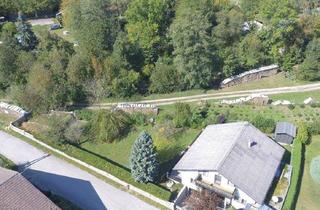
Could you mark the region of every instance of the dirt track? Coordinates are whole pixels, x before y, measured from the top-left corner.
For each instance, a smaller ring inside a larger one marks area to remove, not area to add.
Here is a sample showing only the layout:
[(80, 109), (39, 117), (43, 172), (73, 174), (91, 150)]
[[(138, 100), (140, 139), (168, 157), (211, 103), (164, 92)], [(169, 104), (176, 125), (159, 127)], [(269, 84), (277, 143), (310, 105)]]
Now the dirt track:
[[(258, 89), (239, 91), (222, 92), (218, 93), (204, 94), (188, 96), (167, 98), (151, 100), (143, 100), (139, 101), (129, 102), (127, 103), (145, 103), (157, 105), (157, 106), (173, 104), (177, 102), (195, 102), (203, 100), (224, 99), (232, 98), (243, 97), (253, 94), (257, 94), (272, 95), (285, 93), (302, 92), (320, 90), (320, 83), (315, 83), (313, 84), (303, 85), (287, 87), (273, 88), (262, 89)], [(126, 103), (124, 100), (123, 102), (113, 103), (99, 103), (88, 106), (85, 108), (94, 109), (107, 109), (119, 103)]]

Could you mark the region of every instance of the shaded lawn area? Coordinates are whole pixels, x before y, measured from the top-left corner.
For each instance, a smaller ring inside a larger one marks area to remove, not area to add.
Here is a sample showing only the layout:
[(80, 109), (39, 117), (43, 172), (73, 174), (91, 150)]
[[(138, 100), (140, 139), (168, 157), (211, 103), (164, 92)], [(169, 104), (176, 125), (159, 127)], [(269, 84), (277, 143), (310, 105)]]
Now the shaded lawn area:
[(305, 151), (305, 161), (302, 179), (301, 187), (296, 207), (297, 210), (319, 210), (320, 208), (320, 183), (315, 182), (312, 178), (310, 174), (310, 164), (313, 158), (314, 158), (320, 155), (320, 137), (319, 135), (317, 136), (313, 136), (311, 144), (306, 146)]
[[(196, 89), (184, 91), (180, 91), (166, 94), (152, 94), (144, 97), (142, 96), (134, 96), (128, 99), (125, 99), (127, 101), (149, 100), (156, 99), (168, 98), (188, 96), (196, 95), (201, 94), (206, 94), (227, 92), (236, 91), (256, 89), (267, 88), (272, 88), (292, 86), (301, 85), (310, 83), (311, 82), (301, 81), (295, 81), (288, 78), (286, 78), (284, 73), (279, 73), (276, 75), (264, 78), (260, 80), (254, 81), (247, 83), (242, 84), (235, 86), (222, 89), (211, 89), (207, 90), (201, 89)], [(123, 101), (124, 99), (114, 98), (107, 98), (100, 102), (112, 102)]]
[(147, 131), (153, 138), (154, 143), (157, 149), (159, 156), (159, 160), (161, 164), (171, 160), (187, 147), (188, 145), (192, 143), (201, 130), (197, 129), (188, 129), (184, 132), (169, 140), (165, 139), (157, 138), (154, 129), (150, 126), (140, 126), (142, 127), (137, 127), (134, 131), (130, 132), (128, 136), (116, 142), (110, 143), (96, 143), (88, 142), (81, 144), (81, 147), (108, 158), (128, 168), (129, 168), (129, 161), (131, 149), (134, 142), (142, 131)]
[(0, 167), (1, 167), (13, 170), (15, 169), (15, 164), (10, 160), (0, 154)]

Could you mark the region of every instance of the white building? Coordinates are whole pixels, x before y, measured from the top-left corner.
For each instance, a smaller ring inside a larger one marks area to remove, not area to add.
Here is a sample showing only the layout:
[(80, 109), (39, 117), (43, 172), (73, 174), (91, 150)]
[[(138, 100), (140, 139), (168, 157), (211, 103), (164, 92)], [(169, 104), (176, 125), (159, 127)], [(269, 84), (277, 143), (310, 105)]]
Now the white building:
[(268, 192), (275, 176), (280, 174), (279, 168), (285, 149), (278, 144), (248, 122), (233, 123), (212, 125), (207, 126), (174, 167), (171, 174), (174, 180), (177, 180), (190, 189), (199, 190), (204, 188), (214, 192), (225, 198), (225, 205), (231, 205), (237, 209), (243, 209), (258, 208), (263, 205)]

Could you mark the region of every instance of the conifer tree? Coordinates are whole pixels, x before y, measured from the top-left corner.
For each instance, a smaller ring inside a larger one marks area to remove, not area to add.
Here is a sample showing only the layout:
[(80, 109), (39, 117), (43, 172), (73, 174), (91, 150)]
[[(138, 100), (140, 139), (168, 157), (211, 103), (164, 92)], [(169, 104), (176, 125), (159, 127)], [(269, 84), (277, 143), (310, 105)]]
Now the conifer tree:
[(156, 181), (155, 180), (159, 170), (159, 163), (157, 159), (157, 153), (155, 148), (151, 137), (148, 133), (144, 132), (142, 132), (135, 142), (133, 146), (130, 159), (131, 171), (132, 176), (135, 180), (135, 181), (144, 183)]
[(36, 47), (37, 43), (37, 39), (31, 28), (31, 25), (24, 20), (20, 12), (19, 14), (16, 25), (17, 31), (16, 38), (18, 41), (18, 42), (24, 50), (32, 50)]

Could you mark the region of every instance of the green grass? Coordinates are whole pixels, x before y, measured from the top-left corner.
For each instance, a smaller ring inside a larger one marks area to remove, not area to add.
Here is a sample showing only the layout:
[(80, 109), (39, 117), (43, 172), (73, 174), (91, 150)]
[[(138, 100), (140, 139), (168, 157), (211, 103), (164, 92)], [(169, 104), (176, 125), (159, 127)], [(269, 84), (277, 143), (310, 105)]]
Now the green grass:
[(249, 83), (240, 84), (240, 85), (222, 89), (212, 89), (208, 90), (200, 89), (196, 89), (185, 91), (176, 92), (165, 94), (152, 94), (144, 97), (142, 96), (134, 96), (128, 99), (111, 98), (107, 98), (102, 101), (103, 102), (116, 102), (125, 100), (128, 101), (149, 100), (167, 98), (189, 96), (208, 93), (209, 94), (214, 93), (218, 93), (236, 91), (256, 89), (267, 88), (272, 88), (290, 86), (294, 86), (299, 85), (308, 84), (308, 82), (302, 81), (294, 81), (290, 79), (285, 77), (284, 73), (279, 73), (279, 74), (269, 77), (264, 78), (260, 80), (251, 82)]
[(9, 169), (15, 169), (15, 164), (10, 160), (0, 154), (0, 167), (3, 167)]
[(304, 100), (308, 98), (309, 97), (311, 97), (318, 101), (320, 101), (320, 91), (318, 90), (316, 91), (312, 91), (297, 93), (287, 93), (283, 94), (271, 95), (270, 98), (274, 100), (288, 100), (294, 103), (298, 104), (302, 104)]
[(14, 120), (18, 117), (14, 116), (0, 112), (0, 129), (4, 129), (4, 128), (9, 126), (10, 122), (14, 121)]
[[(32, 26), (32, 29), (37, 36), (39, 36), (40, 33), (45, 31), (49, 31), (51, 32), (49, 33), (55, 34), (65, 40), (71, 43), (74, 43), (76, 41), (74, 37), (70, 31), (68, 29), (64, 28), (59, 29), (55, 30), (50, 30), (50, 25), (34, 25), (36, 26)], [(69, 31), (69, 34), (67, 35), (63, 35), (63, 31)]]
[(320, 155), (320, 136), (313, 136), (311, 143), (311, 144), (306, 146), (305, 150), (305, 154), (304, 171), (303, 173), (301, 187), (296, 207), (297, 210), (319, 210), (320, 204), (320, 184), (314, 181), (311, 176), (310, 173), (310, 164), (313, 158)]

